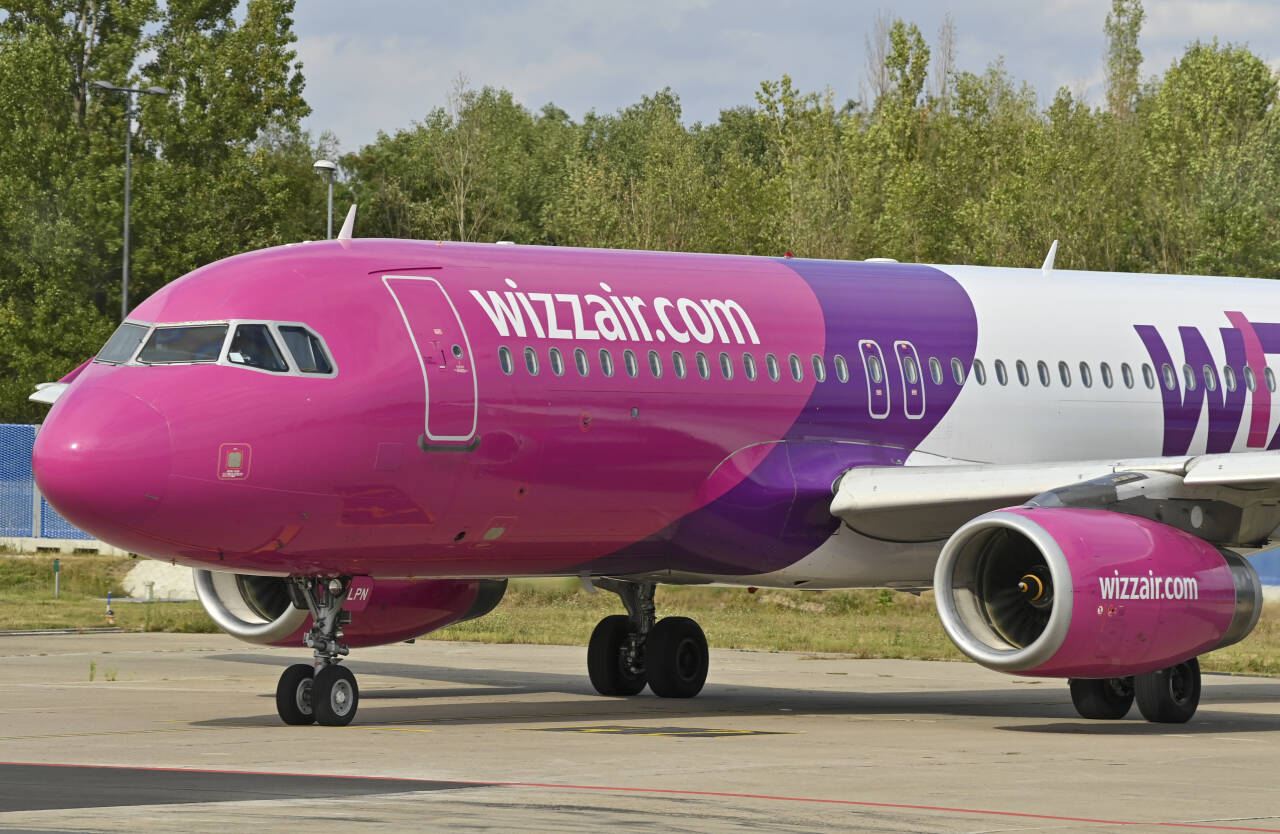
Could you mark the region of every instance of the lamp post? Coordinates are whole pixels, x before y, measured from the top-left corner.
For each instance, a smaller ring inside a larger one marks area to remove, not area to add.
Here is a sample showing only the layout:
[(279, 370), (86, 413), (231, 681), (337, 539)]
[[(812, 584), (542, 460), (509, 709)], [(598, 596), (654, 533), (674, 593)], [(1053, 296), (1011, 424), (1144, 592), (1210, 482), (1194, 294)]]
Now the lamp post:
[(332, 161), (325, 159), (319, 159), (313, 165), (313, 169), (319, 174), (326, 177), (328, 185), (327, 220), (327, 239), (332, 239), (333, 211), (333, 183), (336, 166)]
[(92, 87), (108, 91), (122, 92), (126, 94), (126, 125), (124, 207), (123, 235), (122, 294), (122, 321), (126, 318), (129, 310), (128, 297), (130, 241), (131, 166), (131, 140), (133, 120), (141, 115), (135, 95), (140, 94), (169, 96), (170, 92), (162, 87), (138, 88), (120, 86), (99, 80), (90, 82)]

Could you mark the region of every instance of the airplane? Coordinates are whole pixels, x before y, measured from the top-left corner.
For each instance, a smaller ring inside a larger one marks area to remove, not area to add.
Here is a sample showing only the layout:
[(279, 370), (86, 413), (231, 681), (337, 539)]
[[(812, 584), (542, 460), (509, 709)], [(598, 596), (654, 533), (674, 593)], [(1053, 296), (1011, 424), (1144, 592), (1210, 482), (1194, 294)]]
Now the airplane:
[(1185, 723), (1200, 704), (1199, 655), (1246, 638), (1262, 611), (1262, 584), (1247, 558), (1280, 523), (1280, 410), (1273, 408), (1280, 341), (1280, 290), (1265, 280), (1057, 271), (1053, 248), (1040, 269), (602, 250), (518, 245), (352, 238), (350, 214), (340, 239), (282, 246), (221, 259), (173, 281), (136, 307), (92, 360), (32, 396), (53, 405), (38, 434), (32, 461), (40, 492), (72, 525), (128, 551), (194, 568), (199, 597), (215, 622), (234, 637), (264, 645), (310, 647), (314, 661), (285, 668), (275, 698), (284, 723), (346, 726), (356, 715), (360, 688), (343, 660), (353, 648), (403, 641), (492, 611), (512, 577), (569, 577), (618, 595), (625, 612), (603, 618), (587, 644), (588, 678), (602, 696), (695, 697), (708, 677), (708, 640), (694, 619), (657, 615), (654, 594), (659, 583), (802, 589), (879, 588), (934, 593), (942, 626), (963, 654), (1002, 673), (1067, 678), (1074, 708), (1084, 719), (1122, 719), (1135, 703), (1147, 721)]

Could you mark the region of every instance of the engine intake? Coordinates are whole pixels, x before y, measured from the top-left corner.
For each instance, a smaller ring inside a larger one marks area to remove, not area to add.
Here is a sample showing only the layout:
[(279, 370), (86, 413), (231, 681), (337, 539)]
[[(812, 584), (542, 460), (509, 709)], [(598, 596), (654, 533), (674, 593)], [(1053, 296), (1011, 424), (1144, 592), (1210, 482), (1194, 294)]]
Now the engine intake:
[(945, 544), (935, 570), (936, 601), (944, 630), (962, 652), (985, 667), (1011, 673), (1084, 678), (1120, 677), (1161, 669), (1245, 638), (1256, 624), (1262, 608), (1262, 585), (1254, 568), (1244, 558), (1167, 525), (1139, 517), (1093, 509), (1019, 507), (987, 513), (962, 526)]
[[(508, 580), (476, 579), (469, 580), (441, 579), (437, 580), (375, 580), (367, 606), (344, 628), (343, 642), (354, 648), (398, 642), (489, 613), (503, 599)], [(294, 606), (286, 578), (238, 574), (198, 569), (194, 571), (196, 589), (202, 605), (218, 626), (236, 638), (249, 642), (277, 646), (301, 646), (302, 635), (312, 625), (309, 611)]]

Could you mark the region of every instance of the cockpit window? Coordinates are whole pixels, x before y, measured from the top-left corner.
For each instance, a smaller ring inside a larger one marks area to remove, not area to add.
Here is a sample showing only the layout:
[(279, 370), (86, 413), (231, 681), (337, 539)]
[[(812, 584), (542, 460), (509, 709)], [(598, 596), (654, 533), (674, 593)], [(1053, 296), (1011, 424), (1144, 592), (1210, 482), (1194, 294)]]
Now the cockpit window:
[(226, 324), (211, 325), (182, 325), (169, 327), (161, 326), (156, 328), (138, 355), (137, 361), (146, 364), (213, 362), (218, 360), (228, 328)]
[(293, 325), (279, 325), (278, 330), (300, 371), (304, 373), (312, 373), (327, 374), (332, 373), (332, 365), (319, 338), (305, 328)]
[(284, 372), (289, 369), (266, 324), (240, 324), (236, 328), (227, 356), (229, 362), (276, 372)]
[(147, 334), (149, 328), (147, 326), (125, 322), (120, 325), (95, 357), (95, 361), (111, 363), (124, 363), (129, 361)]

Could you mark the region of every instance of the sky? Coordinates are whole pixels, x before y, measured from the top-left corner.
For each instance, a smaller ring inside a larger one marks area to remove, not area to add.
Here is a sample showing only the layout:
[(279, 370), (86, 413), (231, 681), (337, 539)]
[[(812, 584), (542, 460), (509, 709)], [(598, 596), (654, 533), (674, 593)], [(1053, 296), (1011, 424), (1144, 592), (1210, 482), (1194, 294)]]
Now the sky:
[[(832, 90), (837, 105), (865, 96), (866, 42), (879, 12), (917, 24), (932, 47), (946, 14), (955, 22), (957, 69), (980, 72), (1000, 57), (1014, 80), (1029, 82), (1045, 106), (1061, 85), (1097, 104), (1104, 99), (1104, 22), (1111, 0), (988, 0), (981, 2), (902, 0), (880, 5), (849, 0), (506, 0), (365, 0), (301, 0), (295, 10), (296, 49), (307, 81), (305, 95), (313, 110), (303, 125), (314, 133), (333, 132), (343, 151), (354, 151), (385, 133), (409, 128), (445, 102), (456, 78), (463, 75), (471, 87), (504, 87), (532, 111), (552, 102), (578, 121), (586, 112), (612, 113), (668, 86), (680, 96), (685, 122), (714, 122), (722, 109), (752, 103), (760, 82), (788, 74), (802, 91)], [(1148, 0), (1141, 40), (1143, 78), (1161, 74), (1196, 40), (1243, 44), (1280, 69), (1280, 4), (1272, 0)]]

